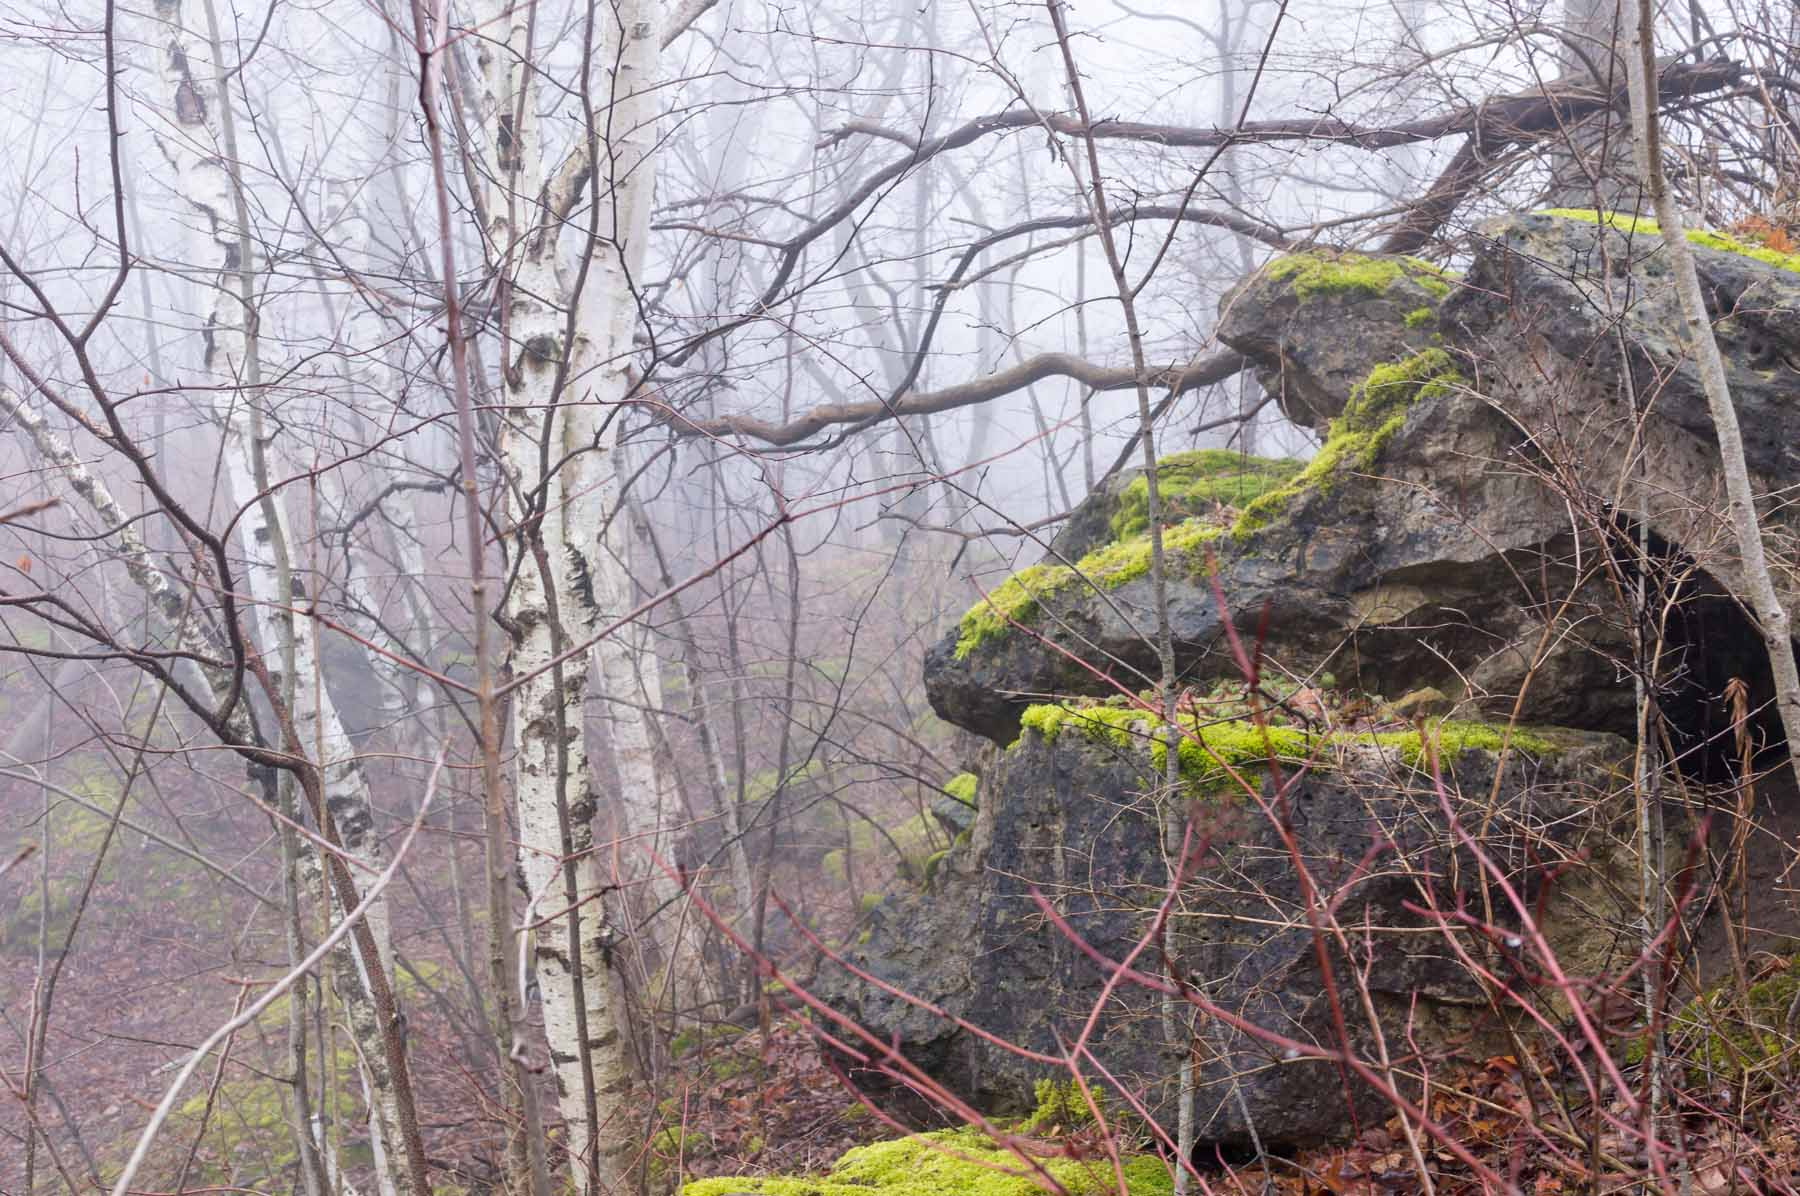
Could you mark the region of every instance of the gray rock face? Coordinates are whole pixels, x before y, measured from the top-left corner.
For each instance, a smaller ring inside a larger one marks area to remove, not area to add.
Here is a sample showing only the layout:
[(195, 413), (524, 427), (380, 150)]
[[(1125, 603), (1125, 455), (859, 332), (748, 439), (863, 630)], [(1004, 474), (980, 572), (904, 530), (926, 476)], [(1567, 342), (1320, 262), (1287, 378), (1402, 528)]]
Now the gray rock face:
[[(972, 840), (941, 865), (936, 890), (882, 906), (871, 938), (850, 957), (860, 967), (1017, 1046), (1056, 1056), (1073, 1039), (1102, 995), (1103, 970), (1042, 914), (1035, 892), (1086, 942), (1114, 961), (1128, 954), (1148, 929), (1166, 882), (1162, 821), (1148, 752), (1094, 743), (1066, 726), (1053, 744), (1032, 731), (994, 767)], [(1406, 1020), (1418, 1049), (1473, 1052), (1496, 1027), (1446, 941), (1415, 911), (1426, 888), (1448, 909), (1472, 898), (1473, 860), (1452, 843), (1430, 779), (1388, 751), (1351, 745), (1294, 784), (1286, 794), (1287, 825), (1320, 893), (1346, 892), (1338, 915), (1345, 925), (1372, 927), (1369, 942), (1329, 950), (1355, 1050), (1373, 1058), (1373, 1031), (1351, 979), (1361, 968), (1395, 1055), (1406, 1054)], [(1179, 966), (1219, 1008), (1292, 1040), (1328, 1045), (1337, 1041), (1300, 879), (1276, 825), (1242, 794), (1211, 797), (1195, 809), (1197, 844), (1172, 937)], [(1201, 1023), (1197, 1105), (1201, 1142), (1247, 1142), (1251, 1122), (1267, 1142), (1294, 1143), (1333, 1136), (1347, 1126), (1345, 1087), (1334, 1064), (1288, 1057), (1283, 1047), (1210, 1019)], [(1568, 735), (1545, 760), (1511, 756), (1482, 846), (1524, 891), (1538, 895), (1546, 842), (1555, 839), (1567, 859), (1607, 840), (1609, 764), (1629, 753), (1614, 737)], [(963, 1094), (992, 1109), (1030, 1108), (1033, 1083), (1050, 1070), (840, 971), (824, 979), (828, 999)], [(1172, 1126), (1174, 1062), (1153, 991), (1127, 983), (1105, 1005), (1089, 1045), (1106, 1069), (1128, 1083)], [(1458, 757), (1446, 781), (1463, 815), (1479, 826), (1497, 763), (1493, 753), (1471, 749)], [(1556, 946), (1588, 957), (1605, 946), (1591, 923), (1561, 922)], [(1398, 862), (1463, 881), (1416, 885)], [(1590, 861), (1559, 876), (1562, 889), (1582, 888)], [(1145, 972), (1160, 973), (1161, 957), (1154, 946), (1138, 958)], [(1277, 790), (1266, 769), (1250, 769), (1269, 799)], [(1356, 1106), (1374, 1108), (1373, 1092), (1356, 1083)], [(1370, 856), (1383, 833), (1393, 848)]]
[[(1738, 593), (1739, 564), (1718, 521), (1726, 503), (1716, 441), (1659, 234), (1622, 232), (1577, 220), (1526, 214), (1495, 223), (1463, 286), (1442, 313), (1461, 353), (1483, 364), (1482, 392), (1532, 435), (1535, 456), (1578, 463), (1589, 490), (1642, 496), (1653, 532), (1691, 557), (1728, 589)], [(1701, 243), (1694, 251), (1741, 427), (1745, 454), (1759, 493), (1793, 485), (1800, 470), (1800, 273)], [(1800, 584), (1792, 551), (1797, 527), (1789, 510), (1769, 509), (1763, 514), (1776, 547), (1778, 590), (1791, 615), (1800, 609)], [(1646, 414), (1634, 442), (1633, 399)], [(1644, 476), (1637, 486), (1631, 474), (1641, 466)]]

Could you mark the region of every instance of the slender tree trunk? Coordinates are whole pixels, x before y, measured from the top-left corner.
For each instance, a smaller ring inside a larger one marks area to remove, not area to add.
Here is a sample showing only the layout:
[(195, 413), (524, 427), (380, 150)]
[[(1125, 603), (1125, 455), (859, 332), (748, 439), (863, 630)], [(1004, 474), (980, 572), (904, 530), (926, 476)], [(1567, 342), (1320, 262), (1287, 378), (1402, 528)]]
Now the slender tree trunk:
[(1796, 669), (1789, 615), (1776, 592), (1764, 543), (1735, 408), (1681, 212), (1673, 200), (1661, 163), (1662, 151), (1658, 111), (1654, 14), (1650, 0), (1636, 0), (1627, 65), (1636, 129), (1635, 149), (1638, 171), (1647, 184), (1687, 324), (1686, 332), (1696, 361), (1719, 446), (1733, 532), (1739, 551), (1740, 582), (1763, 634), (1774, 680), (1776, 705), (1789, 748), (1790, 765), (1800, 779), (1800, 669)]
[[(158, 95), (174, 122), (157, 139), (173, 171), (174, 188), (200, 217), (195, 259), (214, 272), (203, 367), (213, 386), (224, 439), (223, 461), (232, 490), (248, 505), (239, 524), (261, 643), (281, 646), (280, 684), (294, 720), (294, 734), (304, 749), (314, 752), (325, 805), (349, 853), (378, 871), (384, 866), (365, 777), (319, 676), (312, 625), (291, 613), (298, 600), (278, 499), (269, 491), (257, 403), (260, 367), (255, 316), (253, 245), (239, 172), (229, 88), (211, 4), (206, 5), (210, 34), (202, 40), (184, 23), (181, 0), (157, 0), (156, 14), (163, 24), (157, 73)], [(367, 961), (345, 949), (337, 957), (354, 959), (354, 974), (341, 976), (338, 988), (360, 1049), (376, 1147), (385, 1165), (378, 1168), (383, 1193), (410, 1196), (423, 1173), (422, 1157), (403, 1164), (403, 1096), (388, 1048), (389, 1034), (375, 1008), (373, 993), (391, 973), (384, 900), (369, 913), (368, 928), (377, 956)], [(210, 64), (211, 78), (198, 71)]]
[[(501, 457), (518, 501), (519, 557), (505, 612), (513, 638), (515, 786), (523, 873), (532, 895), (536, 962), (545, 1026), (577, 1183), (588, 1192), (625, 1187), (639, 1151), (635, 1069), (614, 953), (620, 938), (608, 919), (603, 874), (592, 834), (596, 803), (584, 732), (589, 703), (587, 653), (572, 653), (599, 584), (592, 541), (598, 529), (580, 518), (596, 451), (606, 455), (602, 411), (614, 375), (623, 380), (628, 356), (607, 349), (629, 344), (635, 306), (606, 246), (595, 244), (580, 270), (587, 281), (569, 293), (557, 271), (557, 239), (564, 216), (600, 192), (629, 184), (607, 131), (637, 127), (598, 97), (591, 138), (554, 172), (545, 172), (533, 82), (532, 7), (484, 6), (480, 60), (490, 144), (497, 150), (496, 176), (507, 185), (488, 192), (489, 242), (513, 255), (501, 265), (511, 296), (500, 365), (505, 391)], [(654, 24), (629, 1), (591, 10), (589, 60), (626, 76), (643, 39), (655, 55)], [(587, 390), (592, 377), (596, 394), (571, 394), (571, 378)], [(603, 351), (590, 348), (598, 329)]]

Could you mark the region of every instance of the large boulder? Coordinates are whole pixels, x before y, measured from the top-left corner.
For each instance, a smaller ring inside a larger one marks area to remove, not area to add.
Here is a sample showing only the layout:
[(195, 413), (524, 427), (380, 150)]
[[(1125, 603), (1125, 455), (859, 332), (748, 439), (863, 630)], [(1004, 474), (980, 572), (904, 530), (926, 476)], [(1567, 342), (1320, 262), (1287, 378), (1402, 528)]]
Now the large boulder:
[[(1154, 992), (1129, 982), (1105, 996), (1106, 976), (1070, 936), (1119, 961), (1145, 936), (1167, 891), (1167, 820), (1191, 815), (1204, 848), (1193, 853), (1170, 940), (1179, 967), (1223, 1011), (1292, 1040), (1331, 1047), (1338, 1042), (1310, 919), (1324, 894), (1355, 941), (1326, 940), (1354, 1050), (1372, 1059), (1378, 1027), (1396, 1057), (1417, 1050), (1477, 1055), (1501, 1028), (1447, 939), (1418, 908), (1478, 905), (1479, 867), (1448, 827), (1417, 731), (1308, 740), (1292, 728), (1273, 731), (1272, 749), (1285, 759), (1282, 820), (1273, 819), (1213, 763), (1192, 757), (1175, 800), (1158, 800), (1162, 773), (1147, 745), (1155, 722), (1122, 707), (1033, 707), (1024, 736), (989, 768), (974, 834), (939, 866), (934, 892), (890, 900), (877, 911), (871, 935), (849, 956), (856, 967), (917, 999), (907, 1000), (844, 969), (828, 970), (820, 985), (833, 1003), (966, 1097), (997, 1111), (1029, 1108), (1034, 1084), (1052, 1070), (999, 1044), (1058, 1056), (1101, 1006), (1089, 1044), (1097, 1061), (1171, 1125), (1178, 1050), (1196, 1045), (1200, 1141), (1243, 1144), (1253, 1129), (1267, 1142), (1298, 1143), (1334, 1135), (1346, 1124), (1345, 1086), (1334, 1065), (1304, 1058), (1214, 1018), (1179, 1030), (1174, 1051)], [(1630, 750), (1615, 737), (1562, 732), (1521, 735), (1502, 762), (1493, 728), (1444, 723), (1430, 732), (1442, 758), (1446, 794), (1491, 861), (1533, 902), (1555, 867), (1558, 892), (1585, 891), (1584, 917), (1546, 919), (1563, 959), (1597, 960), (1611, 941), (1600, 920), (1620, 907), (1603, 897), (1615, 868), (1616, 768)], [(1206, 727), (1204, 741), (1272, 802), (1279, 791), (1261, 734), (1247, 722)], [(1146, 973), (1164, 971), (1154, 944), (1136, 958)], [(1310, 904), (1289, 850), (1305, 861), (1315, 895)], [(1369, 1021), (1354, 977), (1362, 975), (1378, 1020)], [(1355, 1104), (1377, 1106), (1374, 1090), (1356, 1083)], [(1066, 933), (1046, 917), (1039, 898), (1067, 922)], [(1473, 937), (1458, 934), (1463, 950), (1485, 951)], [(1513, 951), (1495, 943), (1504, 970)]]
[[(1654, 224), (1640, 219), (1574, 213), (1513, 216), (1487, 227), (1484, 249), (1443, 314), (1462, 356), (1482, 364), (1481, 392), (1526, 433), (1534, 456), (1575, 467), (1590, 492), (1617, 496), (1648, 515), (1651, 532), (1692, 559), (1731, 592), (1742, 595), (1739, 560), (1722, 516), (1727, 504), (1717, 441), (1661, 236)], [(1792, 615), (1800, 609), (1800, 576), (1795, 572), (1794, 537), (1800, 527), (1782, 494), (1800, 474), (1800, 257), (1758, 248), (1716, 233), (1696, 232), (1689, 236), (1737, 415), (1753, 487), (1771, 498), (1762, 513), (1774, 546), (1776, 589)]]
[[(1249, 1029), (1303, 1044), (1338, 1045), (1295, 854), (1351, 936), (1326, 938), (1353, 1049), (1363, 1054), (1468, 1053), (1497, 1030), (1463, 963), (1420, 907), (1479, 909), (1502, 925), (1458, 940), (1504, 974), (1517, 964), (1507, 902), (1477, 900), (1481, 871), (1456, 828), (1476, 826), (1486, 859), (1538, 908), (1552, 947), (1576, 975), (1604, 975), (1629, 903), (1630, 837), (1614, 826), (1624, 732), (1634, 730), (1632, 602), (1644, 575), (1661, 637), (1656, 699), (1677, 748), (1704, 747), (1729, 726), (1718, 696), (1733, 676), (1768, 694), (1765, 648), (1739, 607), (1740, 570), (1726, 525), (1718, 453), (1659, 240), (1644, 222), (1566, 214), (1512, 217), (1487, 228), (1466, 279), (1454, 279), (1413, 260), (1324, 253), (1280, 260), (1224, 300), (1220, 337), (1248, 357), (1290, 416), (1318, 431), (1323, 445), (1306, 465), (1216, 453), (1186, 454), (1162, 463), (1168, 613), (1190, 722), (1181, 783), (1171, 793), (1137, 709), (1115, 704), (1157, 678), (1146, 480), (1133, 473), (1108, 481), (1071, 516), (1043, 561), (996, 585), (927, 655), (926, 688), (941, 716), (1004, 747), (984, 771), (974, 830), (937, 865), (932, 892), (884, 904), (855, 963), (890, 989), (842, 969), (824, 982), (834, 1001), (969, 1098), (1022, 1107), (1043, 1068), (995, 1041), (1057, 1055), (1099, 1002), (1105, 975), (1057, 923), (1115, 960), (1139, 942), (1170, 882), (1165, 830), (1191, 813), (1208, 850), (1186, 878), (1172, 925), (1174, 961), (1229, 1016), (1168, 1036), (1155, 994), (1126, 983), (1101, 1010), (1088, 1046), (1166, 1114), (1179, 1050), (1196, 1049), (1203, 1142), (1297, 1141), (1338, 1132), (1372, 1090)], [(1800, 479), (1800, 261), (1703, 233), (1694, 238), (1758, 487), (1778, 496)], [(1282, 707), (1273, 749), (1247, 724), (1211, 721), (1204, 704), (1245, 679), (1233, 631)], [(1792, 609), (1800, 596), (1793, 517), (1772, 504), (1768, 520), (1779, 589)], [(1503, 742), (1482, 723), (1439, 722), (1443, 712), (1573, 728)], [(1426, 773), (1422, 737), (1442, 737), (1444, 790)], [(1332, 689), (1360, 692), (1354, 716), (1326, 706)], [(1218, 759), (1234, 761), (1249, 788), (1225, 784)], [(1166, 963), (1154, 947), (1138, 958), (1153, 973)]]
[[(1695, 601), (1680, 618), (1719, 651), (1685, 665), (1668, 700), (1699, 706), (1733, 674), (1765, 686), (1756, 638), (1733, 608), (1739, 570), (1720, 516), (1723, 490), (1703, 400), (1681, 347), (1681, 324), (1655, 239), (1579, 218), (1522, 215), (1492, 227), (1466, 281), (1454, 282), (1411, 260), (1319, 255), (1267, 268), (1224, 300), (1220, 338), (1246, 354), (1289, 411), (1320, 429), (1325, 444), (1298, 476), (1255, 458), (1211, 462), (1213, 487), (1244, 475), (1276, 480), (1239, 503), (1221, 499), (1209, 514), (1177, 503), (1168, 529), (1170, 619), (1183, 681), (1203, 687), (1242, 672), (1225, 636), (1227, 620), (1260, 649), (1269, 669), (1392, 695), (1429, 685), (1471, 711), (1520, 712), (1530, 721), (1629, 731), (1634, 697), (1620, 679), (1629, 639), (1618, 613), (1619, 573), (1594, 568), (1611, 528), (1639, 509), (1670, 573), (1699, 565), (1682, 584)], [(1132, 475), (1101, 488), (1072, 518), (1046, 561), (1000, 584), (927, 654), (926, 683), (933, 706), (945, 719), (1005, 744), (1017, 734), (1019, 712), (1043, 694), (1103, 694), (1156, 675), (1147, 529), (1117, 517), (1123, 495), (1143, 481)], [(1698, 245), (1709, 290), (1722, 307), (1720, 331), (1764, 492), (1795, 482), (1800, 405), (1780, 397), (1800, 389), (1800, 274), (1757, 255)], [(1791, 516), (1770, 512), (1782, 594), (1800, 596)], [(1633, 441), (1632, 396), (1651, 410)]]

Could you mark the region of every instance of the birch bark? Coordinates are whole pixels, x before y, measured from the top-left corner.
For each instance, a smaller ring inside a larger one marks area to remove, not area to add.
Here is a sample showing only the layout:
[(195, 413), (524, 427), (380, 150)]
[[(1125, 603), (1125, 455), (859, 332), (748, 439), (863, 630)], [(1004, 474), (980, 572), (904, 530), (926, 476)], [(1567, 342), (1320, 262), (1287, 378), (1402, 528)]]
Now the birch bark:
[[(617, 115), (606, 109), (593, 114), (593, 139), (552, 172), (545, 171), (530, 6), (485, 5), (481, 14), (487, 35), (477, 55), (483, 83), (483, 122), (499, 183), (487, 190), (488, 242), (498, 253), (511, 298), (500, 364), (505, 396), (501, 454), (516, 508), (516, 576), (505, 607), (512, 638), (513, 740), (521, 861), (536, 921), (535, 956), (545, 1027), (577, 1185), (590, 1192), (627, 1187), (640, 1143), (631, 1099), (637, 1083), (614, 949), (620, 939), (608, 919), (600, 862), (594, 850), (595, 795), (584, 735), (588, 703), (586, 654), (562, 659), (592, 615), (595, 564), (584, 544), (589, 469), (565, 464), (590, 458), (601, 431), (588, 398), (575, 401), (571, 384), (595, 358), (588, 348), (594, 315), (629, 299), (600, 246), (592, 256), (594, 286), (564, 287), (558, 269), (559, 233), (586, 195), (595, 158), (609, 188), (617, 179), (612, 148)], [(637, 4), (622, 0), (593, 10), (591, 60), (608, 65), (636, 53)]]
[[(230, 95), (215, 33), (203, 38), (184, 17), (182, 0), (156, 0), (157, 95), (170, 119), (155, 138), (171, 169), (173, 187), (197, 217), (192, 249), (197, 276), (213, 280), (204, 330), (203, 374), (211, 385), (224, 443), (222, 456), (230, 488), (246, 506), (238, 523), (258, 632), (265, 654), (280, 646), (280, 688), (293, 694), (289, 704), (298, 743), (312, 750), (327, 810), (348, 853), (380, 874), (385, 865), (364, 773), (321, 678), (312, 624), (292, 612), (304, 595), (294, 578), (278, 498), (269, 491), (257, 392), (260, 368), (256, 342), (253, 249), (231, 123)], [(389, 1063), (386, 1031), (376, 1010), (370, 965), (392, 975), (386, 901), (371, 907), (367, 924), (377, 952), (372, 965), (346, 948), (338, 953), (339, 991), (359, 1051), (383, 1196), (408, 1196), (414, 1186), (399, 1161), (401, 1111)], [(322, 870), (314, 866), (308, 873), (326, 893)]]

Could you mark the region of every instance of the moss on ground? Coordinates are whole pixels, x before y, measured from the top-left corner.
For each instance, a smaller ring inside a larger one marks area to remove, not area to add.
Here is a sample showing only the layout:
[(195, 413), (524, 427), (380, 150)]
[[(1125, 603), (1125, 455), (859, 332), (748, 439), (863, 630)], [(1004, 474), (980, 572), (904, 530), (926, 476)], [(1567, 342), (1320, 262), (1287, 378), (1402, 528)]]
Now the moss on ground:
[[(1778, 268), (1800, 273), (1800, 254), (1782, 252), (1728, 234), (1710, 230), (1692, 229), (1686, 231), (1686, 240), (1699, 246), (1739, 254)], [(1538, 214), (1605, 225), (1628, 235), (1662, 236), (1660, 226), (1653, 220), (1625, 213), (1597, 211), (1593, 209), (1548, 209)]]
[[(930, 856), (948, 843), (948, 837), (929, 812), (914, 815), (887, 829), (885, 835), (868, 821), (859, 818), (850, 828), (850, 851), (858, 858), (874, 856), (889, 857), (898, 852), (897, 865), (904, 876), (920, 877)], [(839, 848), (826, 853), (821, 861), (822, 871), (835, 882), (842, 883), (847, 879), (845, 849)]]
[[(1266, 764), (1271, 760), (1291, 766), (1310, 761), (1330, 765), (1329, 748), (1361, 745), (1378, 748), (1413, 768), (1427, 768), (1432, 751), (1447, 765), (1468, 750), (1499, 751), (1503, 746), (1537, 757), (1551, 756), (1562, 750), (1552, 739), (1529, 730), (1487, 723), (1461, 720), (1434, 720), (1404, 731), (1318, 734), (1293, 727), (1257, 724), (1247, 720), (1212, 721), (1178, 714), (1180, 774), (1196, 792), (1212, 792), (1231, 783), (1231, 770)], [(1021, 716), (1022, 729), (1036, 732), (1048, 744), (1054, 744), (1065, 729), (1076, 731), (1088, 740), (1122, 750), (1149, 746), (1152, 767), (1159, 772), (1166, 766), (1167, 749), (1162, 718), (1136, 706), (1043, 704), (1028, 707)]]
[(1410, 281), (1423, 289), (1435, 299), (1440, 299), (1449, 293), (1455, 277), (1428, 262), (1413, 257), (1319, 250), (1277, 258), (1263, 269), (1270, 279), (1288, 282), (1297, 297), (1303, 301), (1323, 296), (1344, 295), (1378, 297), (1384, 294), (1397, 282)]
[[(717, 1177), (690, 1182), (682, 1187), (682, 1196), (1025, 1196), (1040, 1196), (1048, 1188), (1029, 1162), (971, 1127), (916, 1135), (855, 1148), (843, 1155), (823, 1177)], [(1101, 1196), (1118, 1191), (1112, 1164), (1103, 1153), (1083, 1160), (1064, 1157), (1037, 1158), (1036, 1165), (1071, 1196)], [(1173, 1185), (1168, 1167), (1153, 1155), (1127, 1156), (1123, 1167), (1129, 1196), (1171, 1196)]]
[(1285, 484), (1260, 496), (1244, 508), (1232, 527), (1232, 537), (1240, 542), (1280, 519), (1294, 500), (1315, 487), (1328, 488), (1341, 468), (1362, 473), (1372, 467), (1417, 402), (1445, 394), (1465, 382), (1448, 352), (1433, 347), (1400, 361), (1377, 366), (1353, 392), (1342, 413), (1331, 422), (1326, 442), (1308, 465)]
[[(200, 1075), (189, 1082), (190, 1095), (173, 1109), (146, 1179), (172, 1182), (187, 1148), (205, 1121), (206, 1130), (188, 1176), (189, 1190), (207, 1187), (286, 1190), (297, 1184), (298, 1152), (289, 1121), (291, 1086), (278, 1076), (286, 1073), (285, 1046), (291, 992), (276, 999), (242, 1034), (208, 1116), (206, 1085)], [(342, 1129), (337, 1157), (350, 1169), (372, 1166), (373, 1154), (360, 1127), (366, 1114), (361, 1100), (357, 1049), (341, 1029), (334, 1034), (329, 1065), (337, 1083), (322, 1093), (313, 1075), (313, 1111)], [(402, 1002), (417, 998), (421, 984), (437, 985), (443, 973), (441, 966), (425, 960), (408, 960), (409, 967), (397, 967), (391, 979)], [(129, 1151), (135, 1135), (128, 1135), (101, 1148), (103, 1171)], [(260, 1059), (249, 1041), (252, 1035), (261, 1040), (264, 1054)]]
[[(1157, 474), (1165, 524), (1204, 514), (1217, 505), (1241, 507), (1294, 476), (1303, 468), (1303, 462), (1252, 456), (1228, 449), (1205, 449), (1171, 455), (1158, 461)], [(1110, 523), (1113, 540), (1123, 540), (1148, 531), (1148, 480), (1140, 474), (1120, 493), (1118, 510)]]
[[(1735, 1083), (1749, 1074), (1764, 1070), (1782, 1059), (1794, 1056), (1800, 1040), (1787, 1018), (1800, 1000), (1800, 954), (1785, 961), (1788, 966), (1749, 986), (1745, 1001), (1739, 1002), (1732, 982), (1719, 985), (1692, 1001), (1670, 1020), (1670, 1045), (1686, 1059), (1689, 1082), (1699, 1085), (1720, 1077)], [(1646, 1051), (1641, 1037), (1631, 1043), (1625, 1055), (1630, 1062), (1641, 1062)]]

